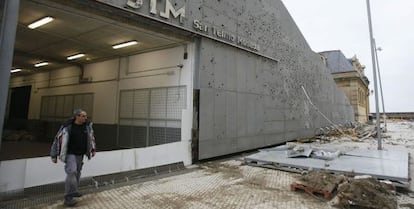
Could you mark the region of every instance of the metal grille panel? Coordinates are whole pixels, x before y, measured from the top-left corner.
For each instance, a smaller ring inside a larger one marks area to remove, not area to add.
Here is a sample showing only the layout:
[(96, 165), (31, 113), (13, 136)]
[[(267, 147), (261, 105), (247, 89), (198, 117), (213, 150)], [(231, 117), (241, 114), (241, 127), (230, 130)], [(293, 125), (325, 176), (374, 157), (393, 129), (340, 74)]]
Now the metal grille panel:
[(150, 130), (150, 137), (149, 146), (159, 145), (161, 144), (165, 144), (166, 142), (166, 133), (165, 128), (157, 127), (150, 127), (149, 132)]
[(138, 90), (134, 92), (133, 109), (133, 117), (136, 118), (147, 118), (148, 112), (148, 102), (149, 90)]
[(122, 148), (132, 148), (132, 127), (130, 126), (119, 126), (118, 131), (118, 146)]
[(126, 90), (121, 92), (120, 97), (119, 123), (118, 146), (131, 148), (136, 147), (142, 147), (158, 145), (167, 143), (176, 142), (181, 140), (181, 121), (182, 109), (186, 108), (186, 87), (182, 86), (180, 87), (157, 88), (149, 89)]
[(56, 107), (60, 107), (58, 108), (56, 108), (56, 116), (59, 117), (64, 117), (64, 96), (57, 96), (56, 99)]
[(163, 88), (161, 89), (155, 89), (151, 90), (151, 105), (150, 118), (157, 119), (162, 119), (166, 118), (166, 103), (167, 89)]
[[(70, 117), (71, 114), (73, 110), (73, 103), (74, 97), (71, 95), (66, 95), (65, 97), (64, 95), (64, 100), (63, 111), (64, 109), (63, 117)], [(88, 112), (89, 116), (91, 115), (91, 112)]]
[[(119, 117), (122, 118), (130, 118), (133, 114), (133, 92), (131, 91), (124, 91), (120, 93), (120, 106)], [(121, 118), (120, 123), (123, 124), (122, 121), (123, 121)]]
[(41, 100), (41, 104), (40, 119), (48, 121), (61, 122), (72, 116), (72, 111), (77, 108), (80, 108), (84, 110), (88, 113), (88, 117), (92, 119), (93, 108), (93, 104), (94, 96), (91, 92), (87, 94), (79, 94), (63, 95), (43, 96)]
[(184, 88), (180, 88), (176, 87), (178, 88), (169, 88), (167, 94), (168, 94), (167, 101), (167, 118), (170, 119), (180, 119), (181, 117), (181, 110), (186, 108), (186, 93)]
[(147, 127), (145, 126), (135, 126), (131, 128), (133, 129), (133, 130), (132, 134), (133, 138), (133, 143), (134, 147), (138, 147), (137, 148), (141, 147), (145, 147), (147, 143), (147, 139), (146, 141), (147, 135)]
[(166, 128), (166, 135), (169, 136), (165, 139), (167, 140), (166, 143), (177, 142), (181, 140), (181, 129), (177, 128)]

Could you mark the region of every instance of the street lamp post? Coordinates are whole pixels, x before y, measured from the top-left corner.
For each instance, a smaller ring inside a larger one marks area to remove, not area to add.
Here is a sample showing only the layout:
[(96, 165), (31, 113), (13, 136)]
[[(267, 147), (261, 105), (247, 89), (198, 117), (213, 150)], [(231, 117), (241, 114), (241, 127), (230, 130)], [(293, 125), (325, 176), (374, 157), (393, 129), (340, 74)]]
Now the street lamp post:
[(384, 129), (385, 133), (387, 131), (386, 114), (385, 110), (384, 97), (382, 87), (382, 81), (380, 71), (378, 55), (377, 51), (382, 51), (382, 49), (381, 47), (377, 47), (376, 42), (374, 39), (375, 54), (377, 67), (378, 75), (379, 84), (381, 93), (382, 107), (383, 111)]
[(377, 81), (376, 70), (376, 66), (374, 42), (372, 27), (371, 19), (370, 2), (369, 0), (366, 0), (367, 6), (368, 20), (370, 36), (371, 55), (372, 57), (373, 76), (374, 84), (375, 97), (376, 115), (376, 122), (377, 134), (378, 150), (382, 150), (381, 134), (380, 123), (379, 118), (380, 120), (379, 114), (378, 95)]

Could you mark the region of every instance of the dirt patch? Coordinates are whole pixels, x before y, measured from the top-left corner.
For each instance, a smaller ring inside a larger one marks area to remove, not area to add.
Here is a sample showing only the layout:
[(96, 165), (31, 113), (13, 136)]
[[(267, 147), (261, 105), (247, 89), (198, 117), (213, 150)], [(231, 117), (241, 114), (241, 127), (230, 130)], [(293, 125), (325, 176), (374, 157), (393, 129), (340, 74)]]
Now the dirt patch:
[(157, 206), (157, 208), (164, 208), (167, 204), (169, 208), (174, 209), (178, 209), (185, 208), (186, 205), (191, 204), (191, 202), (197, 202), (202, 201), (202, 197), (196, 197), (184, 195), (182, 195), (174, 193), (158, 193), (160, 194), (156, 194), (146, 195), (142, 197), (147, 201), (152, 203), (150, 204), (153, 205)]
[(241, 166), (237, 165), (234, 165), (224, 164), (216, 162), (209, 162), (202, 165), (201, 168), (205, 169), (205, 171), (212, 173), (220, 173), (224, 178), (231, 179), (236, 179), (243, 178), (244, 176), (239, 168)]
[(349, 179), (338, 187), (338, 193), (334, 201), (333, 200), (333, 205), (337, 207), (342, 209), (354, 207), (362, 208), (367, 209), (375, 209), (379, 208), (386, 209), (397, 209), (397, 202), (394, 189), (392, 185), (381, 182), (373, 178), (365, 178), (363, 179)]
[(299, 177), (297, 183), (301, 184), (309, 188), (319, 191), (333, 192), (336, 187), (343, 181), (344, 181), (346, 177), (342, 175), (337, 175), (329, 173), (318, 171), (312, 171)]
[(250, 178), (248, 178), (245, 180), (244, 180), (242, 184), (249, 185), (255, 187), (257, 187), (261, 189), (265, 189), (266, 187), (266, 177), (263, 175), (257, 175), (259, 176), (254, 176)]

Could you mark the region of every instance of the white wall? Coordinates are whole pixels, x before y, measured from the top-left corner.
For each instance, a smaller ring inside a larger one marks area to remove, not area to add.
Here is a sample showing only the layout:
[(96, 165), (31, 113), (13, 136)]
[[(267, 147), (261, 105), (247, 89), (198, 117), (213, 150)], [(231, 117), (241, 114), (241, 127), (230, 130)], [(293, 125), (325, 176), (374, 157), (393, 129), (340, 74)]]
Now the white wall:
[[(89, 78), (92, 82), (79, 84), (80, 69), (72, 67), (62, 69), (48, 73), (40, 73), (29, 76), (13, 78), (10, 83), (11, 87), (32, 85), (32, 91), (29, 110), (29, 119), (39, 119), (40, 111), (41, 97), (48, 95), (59, 95), (81, 93), (94, 93), (93, 119), (95, 123), (116, 124), (117, 120), (119, 91), (123, 90), (175, 86), (187, 86), (187, 108), (182, 113), (181, 141), (167, 144), (143, 148), (98, 152), (95, 158), (90, 161), (86, 160), (82, 176), (84, 177), (100, 175), (164, 165), (183, 161), (185, 165), (191, 164), (191, 133), (193, 113), (193, 92), (194, 44), (190, 43), (188, 45), (126, 57), (88, 65), (84, 67), (84, 78)], [(65, 177), (63, 163), (53, 164), (48, 157), (0, 161), (0, 192), (19, 190), (24, 188), (63, 181)], [(189, 57), (184, 61), (183, 55), (186, 50)]]
[[(89, 177), (133, 170), (180, 162), (184, 162), (184, 165), (191, 165), (191, 159), (188, 155), (189, 150), (191, 150), (191, 144), (189, 140), (179, 142), (166, 144), (144, 148), (99, 152), (89, 162), (85, 157), (85, 162), (82, 173), (82, 177)], [(4, 161), (0, 161), (0, 192), (13, 191), (20, 190), (24, 188), (59, 182), (63, 182), (65, 178), (64, 165), (61, 161), (56, 164), (51, 162), (50, 157), (39, 157), (35, 158)]]

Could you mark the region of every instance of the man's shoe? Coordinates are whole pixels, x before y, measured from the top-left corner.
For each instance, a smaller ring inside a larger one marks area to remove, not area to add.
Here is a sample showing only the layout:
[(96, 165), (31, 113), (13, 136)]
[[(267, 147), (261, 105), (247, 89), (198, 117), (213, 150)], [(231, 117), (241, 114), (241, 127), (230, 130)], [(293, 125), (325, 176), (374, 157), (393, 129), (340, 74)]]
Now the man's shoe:
[(77, 203), (77, 201), (75, 199), (71, 198), (65, 198), (64, 203), (65, 206), (72, 207), (76, 205)]
[(70, 196), (75, 197), (82, 197), (82, 194), (78, 192), (74, 193)]

